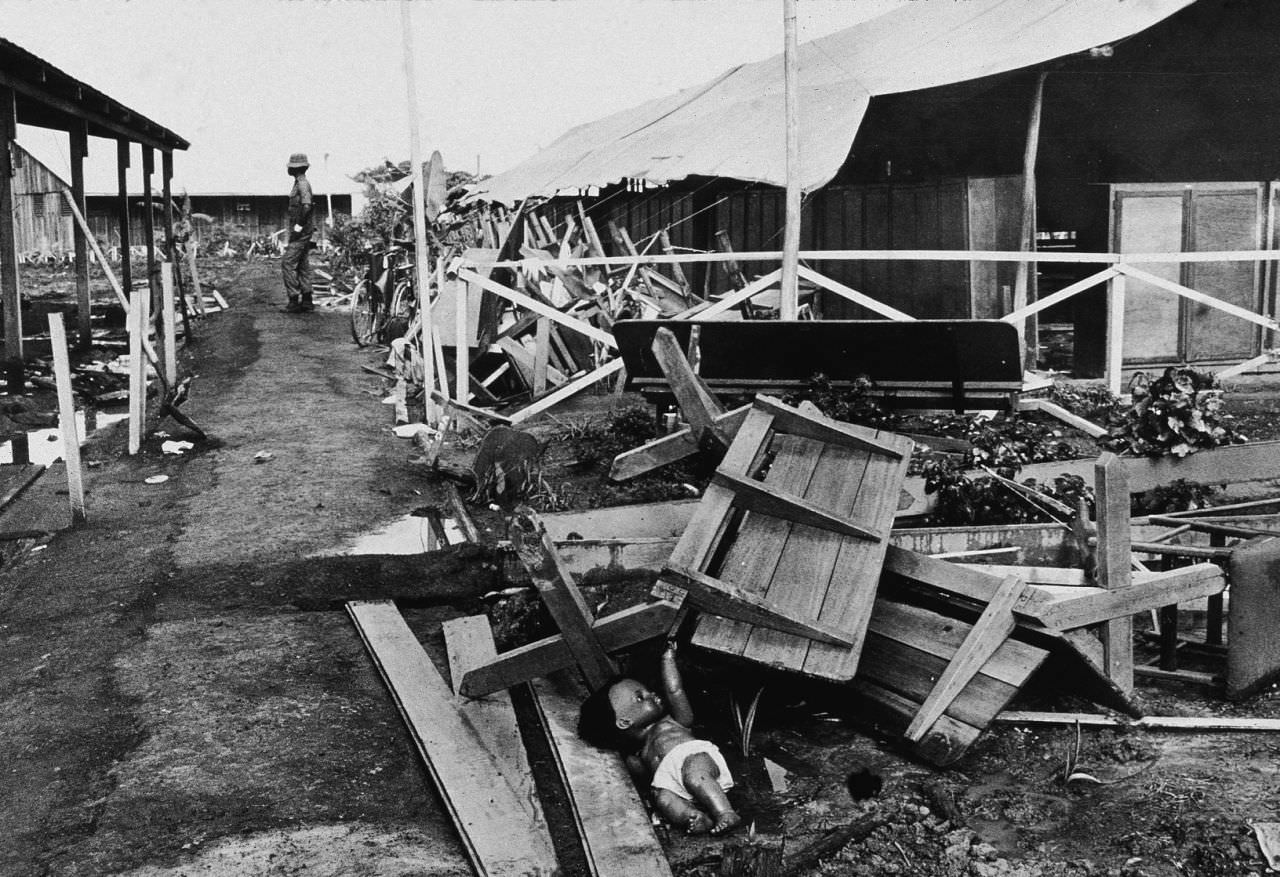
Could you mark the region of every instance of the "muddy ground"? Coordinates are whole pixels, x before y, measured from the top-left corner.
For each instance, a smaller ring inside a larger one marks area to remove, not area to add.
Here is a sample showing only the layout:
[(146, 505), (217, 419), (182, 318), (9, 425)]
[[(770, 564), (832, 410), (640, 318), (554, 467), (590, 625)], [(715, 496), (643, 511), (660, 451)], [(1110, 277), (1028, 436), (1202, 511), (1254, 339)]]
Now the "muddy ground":
[[(346, 598), (393, 597), (438, 659), (440, 621), (486, 608), (482, 594), (502, 584), (492, 553), (454, 551), (434, 557), (320, 557), (424, 505), (441, 503), (439, 488), (411, 461), (411, 443), (393, 436), (383, 380), (361, 369), (378, 357), (351, 344), (342, 313), (284, 316), (274, 263), (222, 265), (221, 290), (233, 307), (202, 321), (183, 358), (196, 379), (186, 410), (213, 438), (185, 456), (164, 456), (154, 435), (136, 457), (125, 456), (122, 426), (95, 437), (86, 450), (89, 521), (10, 561), (0, 578), (0, 875), (464, 875), (471, 870), (390, 699), (341, 607)], [(857, 820), (884, 823), (808, 871), (816, 874), (1021, 875), (1228, 875), (1264, 873), (1248, 822), (1280, 820), (1276, 734), (1187, 734), (1083, 729), (1075, 769), (1096, 779), (1065, 782), (1064, 770), (1078, 743), (1074, 729), (997, 726), (950, 770), (920, 764), (864, 720), (856, 703), (842, 690), (747, 674), (688, 653), (688, 669), (704, 731), (722, 744), (740, 775), (739, 801), (762, 832), (785, 836), (788, 852)], [(1203, 690), (1142, 685), (1152, 714), (1280, 716), (1280, 698), (1274, 690), (1230, 706)], [(66, 497), (47, 478), (0, 517), (4, 532), (62, 515)], [(683, 838), (661, 830), (678, 874), (717, 874), (721, 841)], [(745, 705), (765, 683), (748, 759), (742, 757), (731, 720), (731, 697)], [(884, 778), (879, 796), (854, 802), (844, 785), (847, 773), (865, 766)], [(1093, 709), (1086, 703), (1042, 698), (1026, 706)], [(566, 874), (583, 874), (581, 858), (565, 847)], [(151, 425), (180, 439), (181, 429), (167, 421)]]

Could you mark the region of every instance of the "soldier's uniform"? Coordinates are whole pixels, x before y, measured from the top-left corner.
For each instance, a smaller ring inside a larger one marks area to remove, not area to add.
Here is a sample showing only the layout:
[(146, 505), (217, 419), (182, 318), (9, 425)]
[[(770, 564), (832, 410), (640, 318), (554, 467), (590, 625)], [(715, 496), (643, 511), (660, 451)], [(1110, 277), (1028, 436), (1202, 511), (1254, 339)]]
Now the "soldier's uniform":
[(287, 168), (294, 177), (294, 182), (289, 199), (288, 215), (290, 225), (287, 245), (282, 258), (282, 273), (288, 300), (285, 311), (291, 313), (308, 312), (314, 310), (311, 266), (309, 252), (314, 245), (315, 226), (313, 216), (313, 198), (311, 186), (305, 175), (309, 163), (305, 154), (297, 153), (291, 156)]

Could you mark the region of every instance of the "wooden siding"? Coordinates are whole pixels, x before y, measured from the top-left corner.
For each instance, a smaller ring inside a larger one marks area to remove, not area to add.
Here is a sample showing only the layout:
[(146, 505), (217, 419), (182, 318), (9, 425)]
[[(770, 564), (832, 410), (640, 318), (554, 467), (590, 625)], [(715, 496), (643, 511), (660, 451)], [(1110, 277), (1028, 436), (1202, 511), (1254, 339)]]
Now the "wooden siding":
[[(192, 213), (209, 215), (215, 223), (255, 238), (272, 234), (287, 226), (288, 195), (191, 195)], [(96, 237), (111, 244), (117, 244), (119, 239), (116, 196), (94, 195), (87, 198), (88, 222)], [(144, 243), (143, 222), (143, 201), (140, 195), (130, 196), (130, 240), (136, 244)], [(351, 194), (336, 194), (331, 197), (334, 214), (350, 214), (352, 207)], [(316, 222), (323, 223), (328, 214), (328, 198), (321, 193), (316, 199)], [(160, 240), (163, 236), (163, 224), (157, 211), (156, 234)], [(210, 227), (207, 223), (196, 222), (196, 234)], [(159, 204), (163, 201), (157, 192), (155, 202)]]
[(15, 220), (16, 246), (20, 255), (35, 252), (47, 255), (64, 253), (72, 249), (72, 219), (60, 192), (70, 186), (23, 148), (15, 144)]

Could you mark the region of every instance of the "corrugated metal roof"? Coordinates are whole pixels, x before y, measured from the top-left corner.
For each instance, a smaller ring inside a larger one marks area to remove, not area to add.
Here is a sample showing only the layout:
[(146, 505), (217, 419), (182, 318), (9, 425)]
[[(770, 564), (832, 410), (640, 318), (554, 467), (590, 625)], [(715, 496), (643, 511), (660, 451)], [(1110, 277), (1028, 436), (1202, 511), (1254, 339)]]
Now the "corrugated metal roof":
[[(937, 0), (915, 3), (799, 47), (800, 185), (808, 192), (829, 182), (845, 161), (871, 97), (939, 86), (1027, 67), (1109, 43), (1142, 31), (1196, 0)], [(480, 184), (483, 198), (511, 204), (530, 195), (552, 195), (558, 190), (608, 184), (634, 177), (662, 183), (698, 174), (785, 185), (785, 157), (783, 59), (780, 55), (734, 68), (711, 81), (574, 128), (527, 161)]]

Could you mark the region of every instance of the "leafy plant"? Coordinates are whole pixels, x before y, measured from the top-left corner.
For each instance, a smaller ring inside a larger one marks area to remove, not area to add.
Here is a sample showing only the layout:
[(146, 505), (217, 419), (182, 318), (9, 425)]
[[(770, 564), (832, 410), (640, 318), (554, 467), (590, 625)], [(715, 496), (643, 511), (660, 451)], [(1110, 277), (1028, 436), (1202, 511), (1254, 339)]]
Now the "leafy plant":
[(804, 389), (782, 397), (786, 404), (797, 406), (804, 401), (813, 402), (827, 417), (847, 422), (880, 427), (890, 426), (898, 421), (898, 416), (887, 410), (874, 399), (871, 394), (874, 384), (868, 376), (862, 375), (855, 379), (853, 385), (847, 388), (833, 386), (831, 380), (823, 374), (814, 374)]
[(1133, 495), (1131, 507), (1133, 515), (1161, 514), (1209, 507), (1218, 489), (1212, 486), (1189, 482), (1184, 479), (1177, 479), (1169, 484), (1157, 486), (1143, 493)]
[[(941, 458), (928, 462), (923, 469), (926, 494), (937, 494), (935, 509), (931, 516), (931, 523), (943, 526), (960, 526), (1051, 522), (1057, 518), (1048, 509), (1063, 506), (1074, 510), (1081, 499), (1091, 508), (1093, 501), (1093, 491), (1081, 477), (1065, 474), (1055, 477), (1051, 484), (1042, 484), (1033, 479), (1026, 479), (1022, 484), (1030, 498), (1010, 485), (990, 476), (970, 477), (952, 460)], [(1034, 495), (1042, 496), (1054, 502), (1036, 503)]]
[(1241, 441), (1232, 428), (1230, 416), (1223, 411), (1223, 395), (1214, 376), (1187, 368), (1168, 367), (1160, 378), (1150, 382), (1145, 373), (1139, 373), (1131, 385), (1134, 401), (1133, 406), (1121, 414), (1103, 443), (1114, 450), (1155, 457), (1166, 455), (1182, 457), (1199, 450)]
[(1124, 407), (1119, 397), (1112, 393), (1104, 386), (1096, 384), (1069, 384), (1061, 382), (1055, 382), (1048, 395), (1049, 400), (1061, 406), (1071, 412), (1092, 422), (1105, 425), (1122, 413)]

